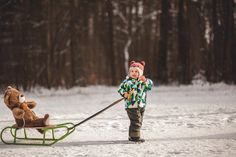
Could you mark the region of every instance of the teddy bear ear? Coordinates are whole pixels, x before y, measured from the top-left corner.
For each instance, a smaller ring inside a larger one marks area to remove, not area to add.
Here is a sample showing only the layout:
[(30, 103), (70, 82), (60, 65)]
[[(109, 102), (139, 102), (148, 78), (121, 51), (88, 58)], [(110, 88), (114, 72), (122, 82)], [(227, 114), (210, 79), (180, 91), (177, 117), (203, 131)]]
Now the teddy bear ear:
[(10, 99), (11, 92), (7, 91), (6, 91), (4, 95), (4, 102), (6, 105), (10, 105), (10, 104), (9, 97)]
[(12, 87), (10, 86), (8, 86), (7, 89), (12, 89)]
[(140, 63), (144, 66), (145, 66), (145, 61), (141, 61)]
[(135, 64), (135, 61), (131, 61), (130, 64), (131, 66), (134, 62)]

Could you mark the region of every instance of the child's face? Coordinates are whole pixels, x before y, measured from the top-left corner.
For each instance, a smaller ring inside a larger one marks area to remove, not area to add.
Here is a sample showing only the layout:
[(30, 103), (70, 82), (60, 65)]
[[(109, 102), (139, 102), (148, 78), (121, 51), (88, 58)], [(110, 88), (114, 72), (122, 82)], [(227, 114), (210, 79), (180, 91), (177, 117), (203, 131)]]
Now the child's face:
[(129, 73), (130, 77), (135, 78), (133, 79), (138, 79), (139, 75), (139, 73), (137, 69), (135, 68), (130, 68)]

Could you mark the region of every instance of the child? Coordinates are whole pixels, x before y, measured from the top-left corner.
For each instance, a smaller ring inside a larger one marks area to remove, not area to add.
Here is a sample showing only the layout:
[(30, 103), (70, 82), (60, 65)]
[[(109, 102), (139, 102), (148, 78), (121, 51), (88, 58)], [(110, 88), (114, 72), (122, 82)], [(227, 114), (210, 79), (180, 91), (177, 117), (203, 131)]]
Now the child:
[(143, 74), (145, 63), (144, 61), (138, 62), (132, 61), (130, 62), (129, 75), (125, 80), (121, 83), (119, 88), (118, 91), (123, 98), (124, 96), (126, 104), (125, 107), (127, 113), (130, 120), (129, 135), (129, 141), (140, 142), (144, 142), (145, 140), (141, 138), (140, 137), (140, 131), (142, 124), (146, 103), (146, 94), (149, 89), (150, 91), (153, 85), (153, 84), (152, 80), (146, 78)]

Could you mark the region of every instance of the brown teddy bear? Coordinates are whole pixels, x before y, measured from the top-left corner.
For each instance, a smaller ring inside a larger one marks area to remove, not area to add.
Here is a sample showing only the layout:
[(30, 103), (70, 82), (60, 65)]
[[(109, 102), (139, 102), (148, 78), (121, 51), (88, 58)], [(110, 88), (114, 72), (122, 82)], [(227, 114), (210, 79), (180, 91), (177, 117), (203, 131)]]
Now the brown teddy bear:
[[(5, 92), (4, 97), (4, 102), (8, 108), (12, 111), (14, 117), (17, 125), (19, 127), (41, 127), (49, 125), (49, 115), (47, 114), (45, 114), (44, 118), (38, 118), (35, 113), (30, 109), (33, 109), (36, 105), (37, 104), (33, 101), (25, 101), (25, 97), (24, 96), (21, 92), (14, 88), (10, 86), (8, 86)], [(42, 133), (42, 130), (40, 129), (37, 130)]]

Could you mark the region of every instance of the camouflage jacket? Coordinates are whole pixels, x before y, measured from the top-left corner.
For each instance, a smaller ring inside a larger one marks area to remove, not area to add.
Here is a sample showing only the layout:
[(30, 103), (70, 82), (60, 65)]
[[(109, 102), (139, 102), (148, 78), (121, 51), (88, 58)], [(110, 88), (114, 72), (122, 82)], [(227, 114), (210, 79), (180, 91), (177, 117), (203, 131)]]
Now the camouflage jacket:
[(128, 98), (125, 99), (126, 104), (125, 107), (126, 108), (143, 108), (147, 105), (146, 104), (147, 91), (152, 89), (153, 84), (152, 80), (148, 79), (146, 80), (148, 81), (144, 82), (130, 77), (126, 79), (120, 84), (119, 90), (118, 88), (118, 92), (123, 98), (125, 92), (128, 92), (129, 94)]

